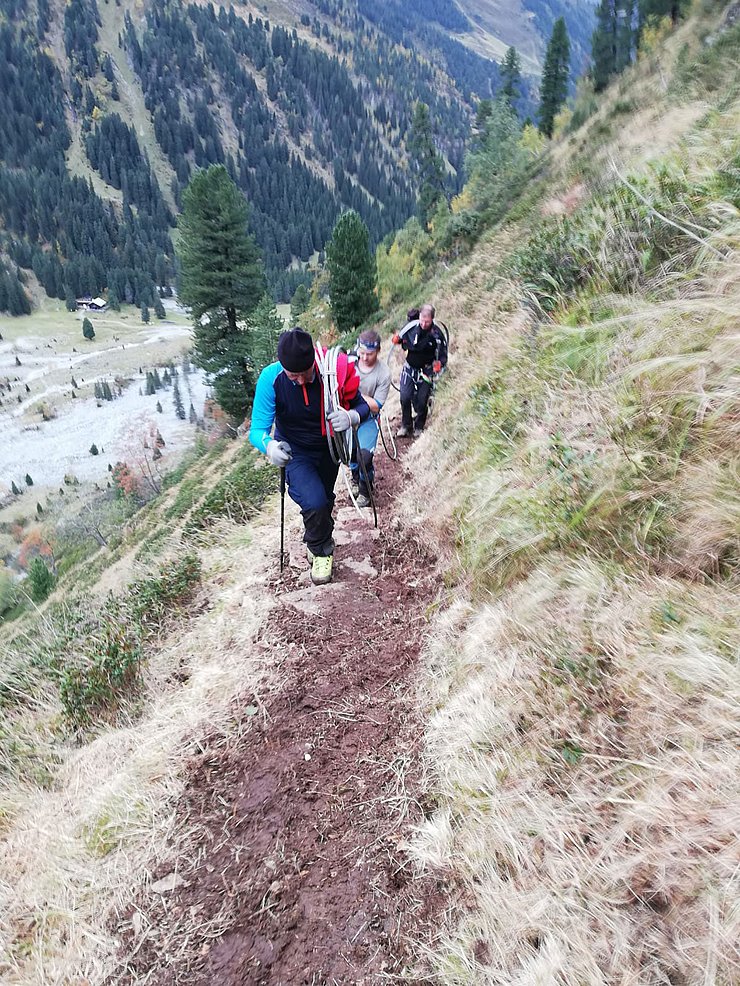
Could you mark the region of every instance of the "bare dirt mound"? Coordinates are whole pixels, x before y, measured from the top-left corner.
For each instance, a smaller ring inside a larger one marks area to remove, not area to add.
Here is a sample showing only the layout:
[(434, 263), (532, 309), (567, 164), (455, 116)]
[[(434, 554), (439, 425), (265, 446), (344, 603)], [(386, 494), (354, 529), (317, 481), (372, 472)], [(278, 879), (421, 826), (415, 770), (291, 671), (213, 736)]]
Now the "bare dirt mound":
[(248, 695), (235, 711), (237, 741), (216, 735), (205, 743), (178, 809), (179, 831), (185, 834), (177, 875), (163, 874), (122, 923), (124, 972), (115, 982), (211, 984), (373, 983), (409, 973), (404, 939), (427, 923), (442, 902), (441, 887), (413, 880), (398, 847), (407, 828), (424, 815), (413, 788), (419, 783), (417, 757), (421, 737), (411, 693), (427, 608), (438, 594), (433, 557), (386, 524), (400, 481), (400, 466), (381, 461), (381, 532), (347, 506), (338, 512), (335, 581), (328, 587), (311, 587), (301, 547), (294, 545), (290, 568), (273, 585), (280, 599), (263, 644), (279, 654), (281, 687), (259, 708)]

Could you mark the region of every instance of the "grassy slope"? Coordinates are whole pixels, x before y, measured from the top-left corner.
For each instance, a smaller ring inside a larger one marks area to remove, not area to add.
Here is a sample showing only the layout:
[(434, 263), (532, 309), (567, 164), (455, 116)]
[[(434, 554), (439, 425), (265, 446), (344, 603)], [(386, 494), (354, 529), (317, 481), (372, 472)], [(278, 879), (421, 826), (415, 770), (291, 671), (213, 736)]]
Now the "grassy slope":
[[(464, 902), (424, 948), (435, 981), (447, 983), (719, 983), (737, 982), (736, 805), (740, 550), (737, 319), (740, 304), (739, 83), (733, 47), (698, 50), (696, 22), (608, 93), (600, 113), (553, 155), (551, 213), (578, 207), (567, 222), (545, 224), (538, 215), (481, 243), (468, 265), (432, 288), (442, 314), (457, 331), (452, 380), (440, 403), (433, 431), (411, 453), (409, 503), (436, 502), (434, 518), (416, 516), (454, 538), (450, 556), (452, 602), (431, 633), (422, 699), (430, 713), (425, 750), (438, 807), (410, 847), (420, 867), (453, 876)], [(642, 120), (654, 119), (648, 142), (624, 138), (630, 123), (621, 107), (633, 88)], [(533, 234), (538, 245), (528, 253), (527, 286), (512, 275), (511, 255)], [(639, 190), (651, 209), (606, 170), (610, 160)], [(531, 313), (535, 290), (553, 311), (548, 319)], [(552, 251), (544, 227), (566, 236), (566, 248)], [(562, 284), (576, 255), (580, 288)]]
[(521, 57), (525, 74), (539, 74), (544, 43), (537, 35), (531, 22), (519, 3), (513, 4), (508, 0), (463, 0), (458, 5), (478, 29), (473, 33), (459, 36), (460, 40), (478, 53), (501, 62), (509, 46), (516, 47)]
[[(711, 236), (724, 258), (683, 252), (674, 271), (654, 271), (626, 294), (592, 283), (584, 300), (561, 294), (552, 321), (541, 326), (522, 302), (522, 285), (504, 271), (505, 260), (542, 222), (538, 213), (486, 238), (468, 260), (426, 286), (456, 338), (450, 384), (442, 389), (430, 432), (410, 451), (407, 513), (447, 546), (452, 604), (432, 622), (422, 699), (430, 714), (426, 750), (437, 809), (409, 849), (420, 866), (451, 875), (464, 890), (426, 955), (437, 981), (447, 983), (731, 982), (733, 892), (726, 867), (734, 845), (726, 798), (738, 773), (731, 741), (732, 665), (739, 643), (736, 583), (737, 511), (723, 471), (737, 460), (736, 414), (725, 399), (736, 394), (736, 215), (724, 204)], [(115, 950), (105, 919), (124, 908), (132, 888), (157, 865), (181, 782), (179, 772), (205, 722), (225, 724), (229, 697), (265, 675), (251, 645), (269, 603), (264, 586), (275, 545), (275, 504), (250, 529), (223, 524), (201, 547), (205, 576), (191, 618), (166, 626), (147, 666), (142, 691), (79, 749), (67, 742), (58, 693), (21, 651), (18, 681), (2, 665), (3, 723), (0, 733), (0, 830), (5, 845), (1, 974), (7, 982), (42, 983), (101, 979)], [(215, 452), (194, 463), (177, 486), (122, 528), (114, 543), (68, 576), (62, 591), (95, 587), (97, 596), (151, 570), (159, 556), (180, 554), (179, 527), (215, 480), (233, 466)], [(550, 210), (571, 201), (565, 193), (581, 181), (585, 210), (596, 183), (592, 161), (609, 158), (611, 135), (596, 131), (599, 116), (554, 154)], [(734, 102), (689, 137), (678, 155), (692, 188), (732, 152), (737, 115)], [(692, 83), (684, 94), (692, 121), (718, 97)], [(622, 150), (624, 175), (647, 156), (640, 145)], [(666, 119), (661, 102), (649, 107), (650, 71), (645, 68), (643, 113)], [(601, 232), (621, 227), (604, 211), (583, 216)], [(650, 145), (656, 156), (681, 135), (665, 127)], [(602, 111), (620, 138), (615, 91)], [(709, 198), (704, 191), (688, 217), (705, 223)], [(674, 489), (682, 491), (658, 517), (650, 509)], [(47, 605), (36, 627), (54, 636)], [(672, 78), (677, 46), (660, 69)], [(721, 547), (724, 567), (713, 576), (713, 558)], [(681, 421), (694, 427), (687, 445)]]

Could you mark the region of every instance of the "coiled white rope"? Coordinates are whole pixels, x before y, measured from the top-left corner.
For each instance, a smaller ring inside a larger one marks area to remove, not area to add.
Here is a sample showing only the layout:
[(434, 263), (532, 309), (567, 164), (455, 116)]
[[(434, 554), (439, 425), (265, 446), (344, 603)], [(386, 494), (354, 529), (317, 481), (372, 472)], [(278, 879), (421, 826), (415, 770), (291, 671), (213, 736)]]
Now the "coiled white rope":
[(362, 511), (358, 503), (352, 487), (350, 465), (354, 448), (355, 438), (354, 429), (350, 427), (344, 432), (333, 432), (328, 416), (336, 409), (341, 407), (337, 367), (339, 355), (344, 351), (338, 346), (330, 347), (324, 354), (318, 344), (315, 348), (316, 360), (323, 383), (324, 417), (327, 440), (332, 461), (347, 468), (341, 470), (349, 496), (356, 510), (362, 515)]

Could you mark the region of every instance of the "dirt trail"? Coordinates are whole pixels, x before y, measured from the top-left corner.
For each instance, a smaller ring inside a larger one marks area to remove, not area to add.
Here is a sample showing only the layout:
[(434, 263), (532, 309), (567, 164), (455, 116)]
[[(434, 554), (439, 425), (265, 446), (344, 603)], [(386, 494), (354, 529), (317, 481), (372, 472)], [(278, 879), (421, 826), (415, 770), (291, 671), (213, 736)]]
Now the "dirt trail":
[(335, 582), (325, 588), (311, 586), (302, 546), (294, 536), (290, 564), (271, 586), (278, 599), (260, 645), (274, 651), (280, 683), (263, 705), (248, 694), (234, 711), (236, 729), (228, 740), (219, 734), (205, 740), (177, 809), (181, 842), (176, 889), (144, 894), (119, 927), (125, 971), (111, 983), (210, 984), (376, 983), (409, 971), (405, 937), (425, 925), (443, 902), (438, 886), (412, 880), (398, 847), (410, 825), (424, 817), (418, 795), (420, 731), (413, 704), (413, 676), (429, 606), (439, 595), (433, 559), (391, 525), (393, 501), (402, 488), (401, 465), (379, 458), (380, 532), (347, 505), (337, 511)]

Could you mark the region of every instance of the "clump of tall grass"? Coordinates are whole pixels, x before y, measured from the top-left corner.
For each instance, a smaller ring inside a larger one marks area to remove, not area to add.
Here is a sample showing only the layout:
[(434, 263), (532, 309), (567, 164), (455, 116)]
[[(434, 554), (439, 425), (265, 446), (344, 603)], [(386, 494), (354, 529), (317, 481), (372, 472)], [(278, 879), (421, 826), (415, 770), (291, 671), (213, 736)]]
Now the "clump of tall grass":
[(427, 734), (427, 757), (438, 782), (439, 810), (418, 829), (409, 850), (421, 867), (452, 868), (477, 904), (457, 923), (447, 924), (427, 956), (439, 981), (451, 983), (559, 981), (564, 984), (663, 981), (731, 983), (736, 972), (737, 900), (733, 801), (740, 761), (736, 743), (738, 683), (734, 667), (740, 648), (740, 618), (730, 590), (683, 588), (671, 580), (628, 575), (585, 559), (570, 561), (559, 556), (540, 566), (489, 605), (472, 607), (460, 599), (428, 651), (431, 719)]
[(84, 729), (96, 722), (114, 719), (123, 703), (134, 697), (140, 684), (142, 664), (146, 656), (145, 642), (179, 615), (201, 576), (201, 563), (196, 555), (189, 553), (176, 560), (163, 563), (155, 574), (135, 581), (118, 597), (112, 594), (99, 604), (89, 596), (57, 604), (47, 611), (31, 632), (16, 638), (6, 661), (0, 688), (0, 702), (8, 707), (37, 703), (40, 694), (45, 694), (50, 705), (53, 701), (49, 685), (58, 690), (58, 699), (64, 721), (74, 729)]
[(277, 490), (277, 479), (276, 470), (268, 468), (251, 452), (246, 452), (238, 463), (221, 479), (211, 489), (192, 513), (183, 530), (186, 536), (208, 528), (220, 517), (226, 517), (236, 523), (246, 524), (256, 513), (270, 494)]

